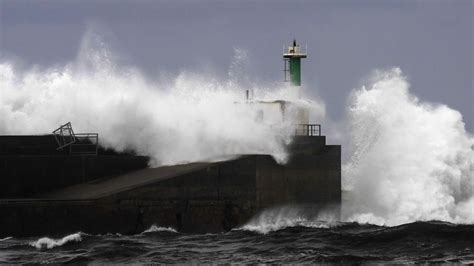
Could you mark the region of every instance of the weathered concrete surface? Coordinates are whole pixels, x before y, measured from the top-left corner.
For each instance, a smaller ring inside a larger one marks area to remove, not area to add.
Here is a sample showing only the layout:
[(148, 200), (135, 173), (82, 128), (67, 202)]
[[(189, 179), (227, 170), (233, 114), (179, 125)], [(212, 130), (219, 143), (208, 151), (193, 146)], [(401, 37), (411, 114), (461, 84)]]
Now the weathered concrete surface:
[(118, 232), (128, 234), (141, 232), (153, 224), (173, 227), (184, 232), (216, 232), (229, 230), (243, 224), (262, 209), (283, 204), (308, 204), (318, 206), (339, 205), (341, 200), (341, 153), (340, 146), (325, 145), (324, 136), (298, 139), (291, 147), (293, 155), (287, 165), (278, 165), (270, 155), (249, 155), (223, 162), (207, 163), (196, 163), (141, 170), (111, 178), (98, 180), (57, 190), (50, 193), (40, 195), (42, 199), (26, 201), (16, 201), (8, 200), (0, 201), (0, 217), (6, 217), (0, 221), (0, 237), (11, 235), (30, 235), (61, 234), (82, 231), (90, 233)]
[(300, 154), (294, 155), (287, 165), (280, 165), (273, 163), (270, 157), (258, 157), (256, 178), (257, 184), (257, 207), (264, 208), (282, 204), (305, 203), (319, 203), (336, 205), (340, 205), (341, 192), (340, 146), (325, 146), (317, 155), (306, 155)]
[(147, 167), (149, 158), (144, 156), (140, 156), (124, 153), (120, 154), (109, 150), (99, 149), (99, 154), (96, 156), (85, 155), (77, 156), (70, 156), (66, 150), (56, 150), (56, 143), (53, 135), (43, 135), (41, 136), (0, 136), (0, 188), (0, 198), (27, 198), (39, 193), (72, 185), (87, 182), (96, 179), (109, 176), (115, 176), (120, 174)]
[(37, 195), (39, 198), (63, 200), (89, 200), (101, 198), (125, 191), (131, 190), (135, 188), (145, 186), (151, 183), (155, 183), (166, 179), (179, 176), (205, 168), (211, 164), (209, 163), (190, 163), (190, 164), (167, 166), (156, 168), (148, 168), (109, 178), (105, 178), (82, 184), (80, 184), (68, 187), (51, 192)]

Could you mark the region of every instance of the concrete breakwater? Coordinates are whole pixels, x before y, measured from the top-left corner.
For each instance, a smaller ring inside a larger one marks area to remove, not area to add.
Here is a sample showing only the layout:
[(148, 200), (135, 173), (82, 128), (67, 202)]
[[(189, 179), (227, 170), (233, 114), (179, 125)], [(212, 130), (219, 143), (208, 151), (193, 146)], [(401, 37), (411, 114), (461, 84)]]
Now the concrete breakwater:
[[(216, 232), (229, 230), (246, 222), (254, 215), (265, 208), (287, 204), (308, 204), (318, 208), (329, 206), (339, 206), (341, 199), (341, 150), (339, 145), (326, 145), (324, 136), (297, 136), (289, 148), (292, 154), (289, 162), (284, 165), (277, 164), (270, 155), (242, 155), (230, 160), (218, 162), (200, 162), (154, 168), (137, 167), (146, 160), (140, 156), (112, 154), (108, 155), (109, 164), (100, 163), (101, 153), (95, 156), (43, 155), (36, 163), (40, 166), (53, 158), (69, 157), (88, 162), (78, 165), (73, 172), (91, 173), (99, 169), (105, 174), (88, 176), (84, 179), (77, 178), (65, 185), (47, 186), (42, 189), (22, 191), (28, 195), (19, 197), (7, 197), (5, 193), (0, 201), (0, 237), (7, 236), (57, 234), (81, 231), (92, 233), (120, 232), (128, 234), (141, 232), (153, 224), (172, 227), (184, 232)], [(43, 175), (27, 185), (33, 187), (42, 183), (54, 183), (57, 178), (68, 179), (68, 173), (61, 170), (68, 165), (60, 163), (45, 169)], [(13, 154), (7, 155), (3, 148), (2, 182), (8, 184), (10, 179), (20, 178), (21, 171), (11, 174), (13, 168), (18, 169), (31, 167), (17, 163), (9, 163)], [(121, 165), (119, 173), (115, 172), (114, 165)]]

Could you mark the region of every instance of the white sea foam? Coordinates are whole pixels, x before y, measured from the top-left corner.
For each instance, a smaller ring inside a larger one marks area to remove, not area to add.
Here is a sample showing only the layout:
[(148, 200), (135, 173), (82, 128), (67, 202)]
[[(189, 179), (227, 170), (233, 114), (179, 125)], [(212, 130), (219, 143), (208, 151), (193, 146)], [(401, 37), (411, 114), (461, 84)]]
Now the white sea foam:
[(81, 242), (82, 240), (81, 233), (79, 232), (80, 233), (76, 233), (69, 235), (68, 235), (60, 239), (53, 239), (48, 237), (44, 237), (39, 239), (36, 241), (30, 242), (29, 245), (38, 249), (51, 249), (55, 247), (62, 246), (70, 242)]
[(144, 233), (162, 232), (165, 232), (178, 233), (174, 228), (170, 227), (161, 227), (156, 225), (152, 225), (152, 226), (143, 232)]
[(315, 210), (299, 206), (282, 206), (273, 208), (267, 209), (258, 214), (247, 223), (241, 227), (234, 229), (237, 230), (242, 230), (251, 231), (263, 234), (267, 234), (271, 232), (280, 230), (291, 227), (329, 228), (338, 224), (335, 214), (330, 212), (329, 210), (318, 212), (313, 211)]
[(474, 138), (465, 129), (461, 113), (441, 104), (433, 104), (421, 101), (409, 92), (409, 84), (399, 68), (388, 71), (380, 71), (375, 74), (370, 85), (354, 91), (351, 101), (350, 112), (351, 137), (353, 148), (351, 161), (344, 165), (344, 185), (350, 192), (350, 201), (344, 203), (344, 214), (349, 221), (367, 222), (376, 224), (395, 225), (422, 220), (438, 220), (456, 223), (474, 223)]

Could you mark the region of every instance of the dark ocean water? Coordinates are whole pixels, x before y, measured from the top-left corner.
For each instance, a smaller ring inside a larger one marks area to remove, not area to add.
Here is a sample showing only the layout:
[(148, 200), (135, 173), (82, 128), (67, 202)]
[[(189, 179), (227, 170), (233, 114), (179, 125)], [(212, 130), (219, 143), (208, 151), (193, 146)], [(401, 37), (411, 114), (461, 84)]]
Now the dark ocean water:
[(284, 227), (265, 233), (257, 229), (239, 229), (219, 234), (190, 234), (178, 233), (173, 230), (154, 226), (141, 234), (128, 236), (116, 234), (92, 235), (80, 232), (65, 236), (46, 238), (31, 237), (27, 238), (6, 238), (0, 240), (0, 263), (171, 263), (292, 263), (339, 262), (389, 262), (393, 263), (426, 262), (437, 262), (474, 263), (474, 225), (458, 225), (440, 222), (417, 222), (394, 227), (385, 227), (352, 223), (314, 224), (310, 226), (300, 226)]

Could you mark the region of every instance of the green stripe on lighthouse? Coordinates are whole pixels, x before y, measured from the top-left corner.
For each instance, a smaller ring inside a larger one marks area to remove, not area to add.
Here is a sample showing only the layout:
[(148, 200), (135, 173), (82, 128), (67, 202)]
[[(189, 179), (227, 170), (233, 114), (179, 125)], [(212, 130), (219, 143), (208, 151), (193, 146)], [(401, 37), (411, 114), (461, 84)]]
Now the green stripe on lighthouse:
[(300, 86), (301, 84), (301, 59), (299, 58), (291, 58), (290, 61), (290, 77), (292, 85), (296, 86)]

